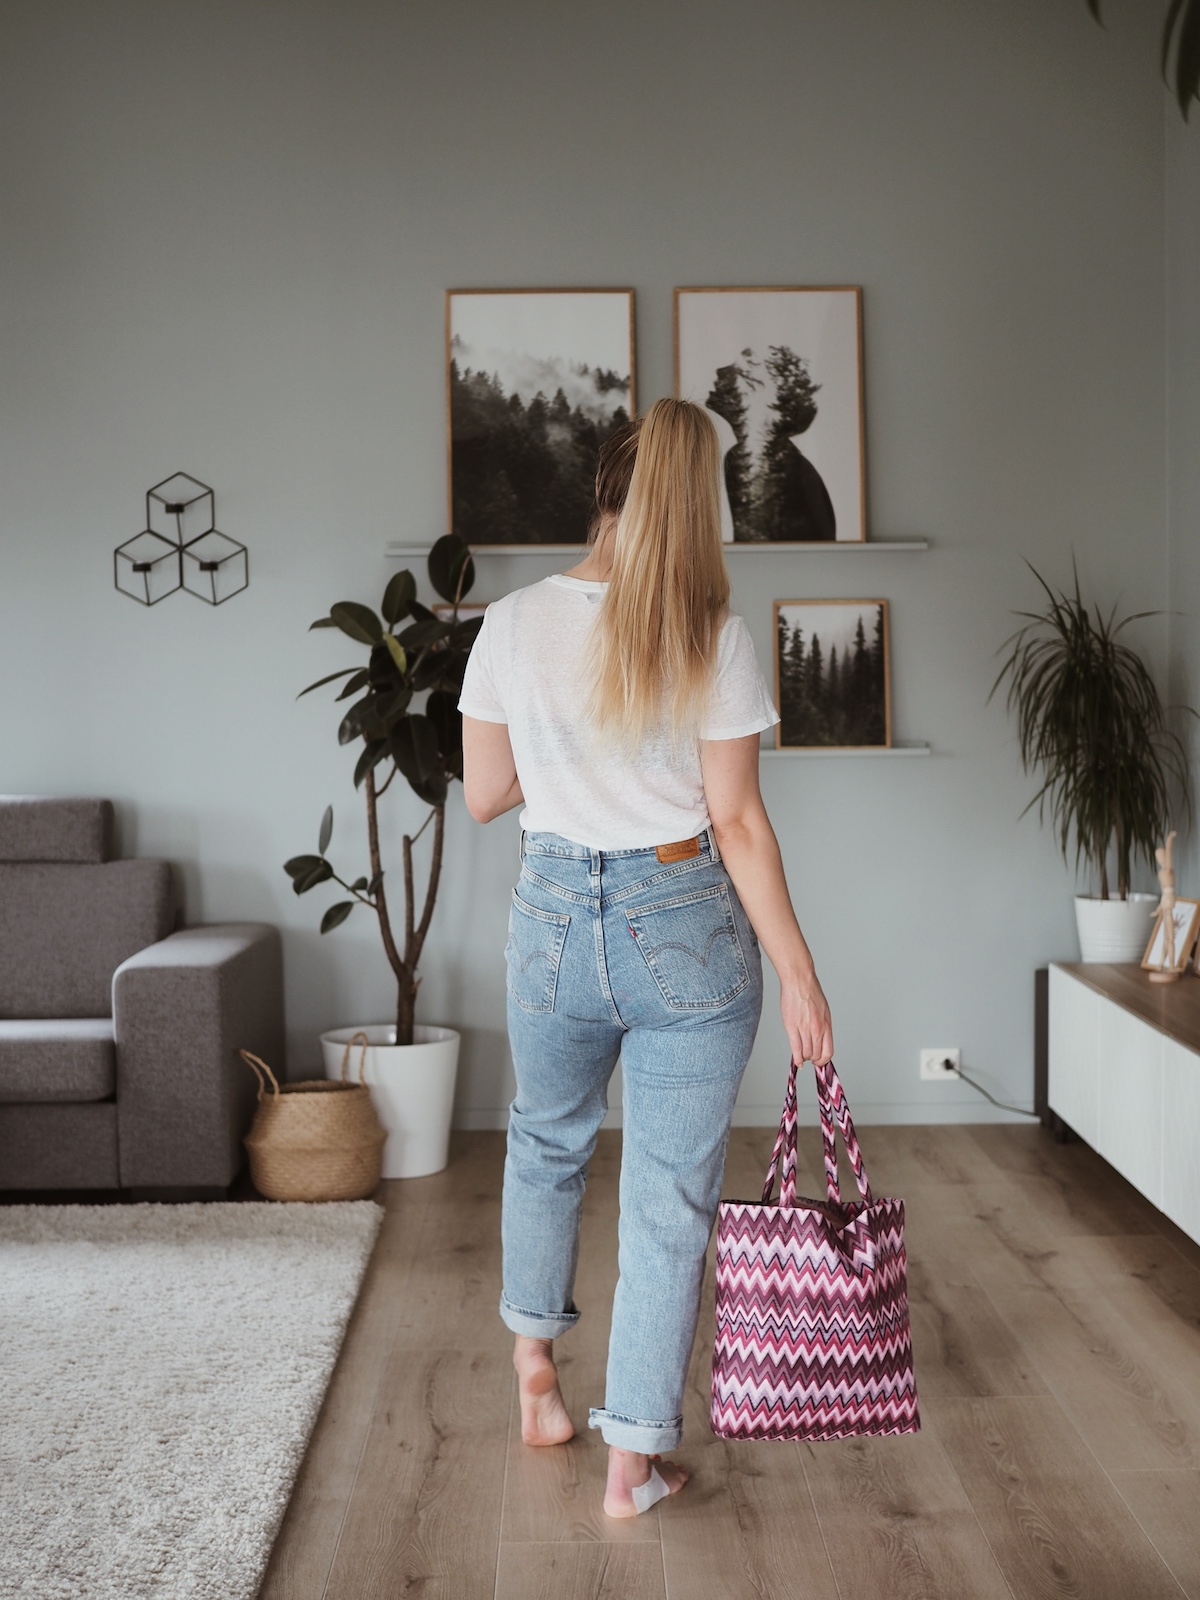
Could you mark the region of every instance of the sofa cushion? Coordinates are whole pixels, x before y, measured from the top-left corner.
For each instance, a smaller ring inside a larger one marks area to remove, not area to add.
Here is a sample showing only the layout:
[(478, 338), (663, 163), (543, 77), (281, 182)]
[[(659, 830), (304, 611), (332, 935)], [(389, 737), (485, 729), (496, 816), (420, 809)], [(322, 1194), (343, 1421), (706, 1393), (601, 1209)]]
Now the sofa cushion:
[(110, 801), (103, 799), (0, 796), (0, 862), (60, 862), (103, 863), (110, 858), (113, 830), (113, 807)]
[(174, 915), (169, 865), (147, 859), (96, 864), (34, 863), (0, 863), (0, 1019), (111, 1017), (111, 980), (117, 965), (170, 933)]
[(0, 1103), (101, 1101), (115, 1092), (115, 1058), (112, 1020), (90, 1019), (0, 1021)]

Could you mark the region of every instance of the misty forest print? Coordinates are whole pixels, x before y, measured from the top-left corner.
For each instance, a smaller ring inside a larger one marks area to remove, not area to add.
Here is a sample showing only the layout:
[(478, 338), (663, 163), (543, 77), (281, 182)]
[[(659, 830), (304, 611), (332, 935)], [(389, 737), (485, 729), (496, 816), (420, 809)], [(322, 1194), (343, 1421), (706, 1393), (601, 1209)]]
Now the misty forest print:
[(781, 722), (777, 731), (778, 747), (851, 747), (890, 745), (886, 601), (823, 602), (776, 602), (777, 681)]
[(535, 544), (583, 544), (592, 507), (597, 452), (607, 437), (630, 418), (632, 403), (631, 307), (626, 293), (536, 292), (505, 294), (451, 294), (449, 376), (451, 530), (472, 545)]

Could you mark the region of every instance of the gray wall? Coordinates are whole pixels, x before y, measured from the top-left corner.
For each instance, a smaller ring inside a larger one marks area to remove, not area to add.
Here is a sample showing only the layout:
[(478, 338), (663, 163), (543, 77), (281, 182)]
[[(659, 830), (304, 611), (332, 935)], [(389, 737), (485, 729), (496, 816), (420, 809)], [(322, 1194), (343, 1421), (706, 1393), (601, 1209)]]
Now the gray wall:
[[(313, 845), (322, 807), (336, 803), (335, 857), (357, 872), (363, 832), (329, 703), (295, 691), (344, 659), (336, 638), (304, 630), (336, 598), (376, 599), (388, 574), (386, 540), (429, 540), (445, 528), (443, 292), (447, 286), (630, 284), (637, 288), (639, 400), (670, 392), (673, 284), (862, 283), (865, 294), (871, 528), (878, 537), (927, 536), (930, 552), (733, 556), (734, 592), (768, 666), (773, 597), (886, 595), (892, 602), (895, 737), (933, 744), (931, 759), (790, 759), (764, 763), (764, 790), (834, 1014), (839, 1060), (863, 1120), (960, 1120), (993, 1114), (966, 1086), (919, 1083), (918, 1047), (953, 1044), (1002, 1097), (1030, 1101), (1033, 968), (1075, 953), (1070, 876), (1032, 815), (1007, 716), (986, 697), (1013, 609), (1037, 599), (1022, 556), (1065, 582), (1074, 550), (1086, 587), (1135, 608), (1165, 604), (1163, 95), (1156, 77), (1158, 9), (1118, 6), (1102, 32), (1079, 0), (1002, 0), (972, 7), (929, 0), (750, 0), (739, 8), (674, 0), (590, 8), (537, 4), (106, 0), (26, 0), (3, 8), (3, 349), (0, 527), (0, 787), (17, 792), (104, 792), (118, 800), (126, 849), (180, 862), (191, 919), (270, 918), (285, 926), (292, 1076), (314, 1067), (320, 1028), (389, 1014), (389, 979), (364, 913), (321, 940), (316, 896), (296, 902), (278, 864)], [(464, 1028), (460, 1123), (497, 1125), (508, 1096), (501, 953), (517, 835), (514, 816), (479, 829), (453, 798), (447, 880), (424, 965), (421, 1015)], [(111, 547), (140, 528), (142, 491), (179, 467), (217, 486), (220, 526), (251, 547), (252, 588), (217, 612), (181, 595), (147, 612), (111, 590)], [(770, 1008), (741, 1096), (743, 1121), (775, 1120), (786, 1049)], [(483, 598), (544, 575), (556, 563), (531, 556), (480, 561)], [(386, 822), (390, 849), (421, 810), (398, 796)], [(1152, 625), (1143, 637), (1162, 665), (1166, 638)]]
[[(1167, 250), (1168, 536), (1168, 590), (1172, 612), (1169, 621), (1170, 651), (1169, 691), (1173, 705), (1200, 707), (1200, 493), (1200, 137), (1200, 128), (1186, 127), (1173, 115), (1167, 123)], [(1200, 893), (1200, 850), (1194, 830), (1184, 836), (1178, 858), (1180, 892), (1193, 897)], [(1174, 723), (1190, 749), (1194, 788), (1200, 796), (1200, 721), (1177, 710)]]

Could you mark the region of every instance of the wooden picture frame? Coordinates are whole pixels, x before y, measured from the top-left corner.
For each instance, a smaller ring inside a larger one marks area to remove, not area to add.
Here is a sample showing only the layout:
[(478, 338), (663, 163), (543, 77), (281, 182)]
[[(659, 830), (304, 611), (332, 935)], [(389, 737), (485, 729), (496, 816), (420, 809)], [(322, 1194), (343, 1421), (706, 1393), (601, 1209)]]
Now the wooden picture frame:
[(593, 498), (596, 452), (606, 436), (636, 413), (634, 290), (624, 288), (449, 289), (445, 296), (447, 399), (447, 526), (477, 549), (541, 548), (574, 551), (585, 545)]
[(1175, 902), (1174, 915), (1176, 934), (1175, 964), (1170, 968), (1164, 969), (1160, 966), (1161, 956), (1163, 914), (1161, 910), (1156, 911), (1150, 937), (1140, 964), (1143, 969), (1154, 971), (1167, 970), (1179, 973), (1186, 972), (1191, 962), (1200, 929), (1200, 900), (1178, 897)]
[(776, 705), (781, 718), (775, 729), (776, 749), (864, 749), (892, 747), (889, 601), (877, 598), (776, 600), (773, 607)]
[(491, 602), (464, 601), (456, 607), (448, 602), (436, 602), (430, 608), (437, 620), (444, 623), (461, 622), (483, 617)]
[(754, 287), (677, 287), (674, 291), (675, 395), (707, 407), (718, 429), (723, 449), (722, 518), (726, 543), (833, 547), (867, 541), (867, 504), (862, 292), (858, 285)]

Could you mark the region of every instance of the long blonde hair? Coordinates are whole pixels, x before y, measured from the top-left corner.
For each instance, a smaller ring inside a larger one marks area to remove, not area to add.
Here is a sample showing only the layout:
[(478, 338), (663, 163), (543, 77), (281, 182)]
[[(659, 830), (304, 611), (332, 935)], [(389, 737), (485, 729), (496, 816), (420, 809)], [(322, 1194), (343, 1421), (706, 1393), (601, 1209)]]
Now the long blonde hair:
[(666, 720), (676, 738), (697, 736), (714, 675), (717, 647), (730, 592), (721, 539), (719, 483), (720, 453), (716, 431), (705, 410), (684, 400), (660, 399), (649, 409), (636, 434), (636, 457), (625, 503), (616, 523), (612, 572), (593, 635), (595, 654), (591, 715), (599, 730), (633, 745)]

